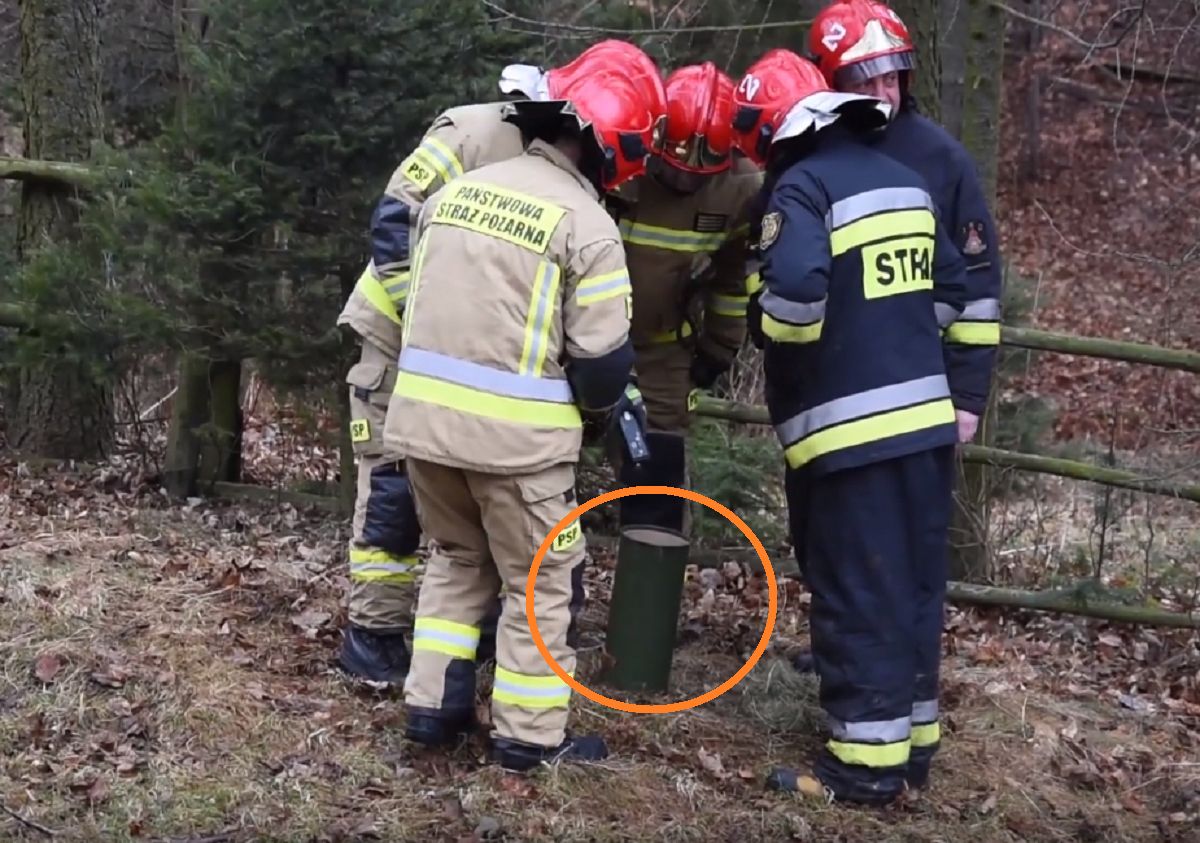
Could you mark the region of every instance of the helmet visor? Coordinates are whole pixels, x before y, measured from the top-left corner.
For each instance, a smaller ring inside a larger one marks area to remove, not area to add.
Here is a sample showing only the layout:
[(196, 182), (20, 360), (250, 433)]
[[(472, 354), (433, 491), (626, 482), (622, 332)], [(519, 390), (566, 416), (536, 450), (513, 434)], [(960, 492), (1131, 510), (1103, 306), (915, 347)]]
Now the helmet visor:
[(910, 71), (915, 67), (911, 51), (903, 51), (879, 56), (862, 60), (838, 69), (834, 75), (834, 82), (837, 87), (863, 83), (871, 79), (891, 72)]

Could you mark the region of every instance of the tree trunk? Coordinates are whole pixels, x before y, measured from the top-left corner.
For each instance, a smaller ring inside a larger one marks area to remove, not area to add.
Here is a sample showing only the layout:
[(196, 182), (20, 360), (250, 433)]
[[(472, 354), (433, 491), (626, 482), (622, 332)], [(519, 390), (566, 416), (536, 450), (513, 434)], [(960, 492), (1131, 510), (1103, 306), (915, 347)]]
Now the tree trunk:
[[(1001, 12), (987, 0), (969, 0), (965, 6), (967, 37), (965, 89), (967, 93), (963, 105), (962, 142), (976, 163), (989, 207), (995, 216), (998, 149), (1003, 71), (1004, 22)], [(988, 526), (990, 522), (991, 473), (983, 463), (960, 463), (956, 488), (956, 504), (952, 527), (951, 577), (964, 582), (983, 582), (989, 577)], [(997, 421), (997, 399), (1000, 389), (996, 383), (979, 426), (976, 440), (986, 447), (994, 444)]]
[(967, 19), (962, 2), (945, 2), (940, 4), (940, 93), (941, 124), (955, 137), (961, 137), (965, 88), (966, 63)]
[[(99, 33), (105, 0), (20, 0), (21, 86), (25, 116), (24, 131), (27, 158), (82, 162), (90, 159), (92, 143), (103, 135)], [(8, 433), (10, 445), (23, 454), (54, 459), (89, 459), (104, 456), (111, 446), (114, 426), (111, 386), (103, 360), (77, 350), (58, 346), (16, 372), (10, 385), (12, 398), (8, 406)], [(64, 182), (32, 178), (22, 183), (17, 236), (17, 260), (28, 265), (44, 249), (65, 247), (74, 237), (78, 216), (73, 203), (77, 190)], [(71, 301), (62, 289), (51, 293), (58, 301)], [(63, 279), (63, 286), (68, 288), (87, 279)]]
[(239, 361), (211, 360), (189, 353), (180, 361), (178, 389), (173, 402), (164, 473), (164, 484), (169, 494), (179, 498), (211, 491), (217, 482), (235, 482), (240, 480), (242, 417), (241, 402), (241, 365)]
[(915, 61), (916, 66), (911, 81), (911, 93), (916, 97), (920, 110), (931, 119), (941, 122), (941, 77), (942, 71), (940, 50), (941, 46), (940, 28), (941, 14), (938, 0), (898, 0), (890, 5), (902, 19), (914, 42), (916, 50)]

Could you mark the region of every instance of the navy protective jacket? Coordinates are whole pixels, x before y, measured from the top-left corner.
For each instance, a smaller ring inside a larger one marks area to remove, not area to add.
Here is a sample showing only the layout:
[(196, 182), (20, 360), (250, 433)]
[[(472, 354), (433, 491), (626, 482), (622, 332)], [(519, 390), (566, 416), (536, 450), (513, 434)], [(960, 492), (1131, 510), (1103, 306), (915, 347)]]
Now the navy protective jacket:
[(756, 297), (760, 323), (749, 327), (764, 336), (768, 407), (789, 467), (821, 474), (885, 460), (957, 442), (957, 430), (952, 393), (958, 393), (955, 370), (949, 366), (941, 331), (957, 322), (968, 300), (964, 259), (938, 220), (935, 204), (922, 177), (837, 124), (818, 133), (807, 155), (778, 174), (760, 222), (759, 258), (762, 289)]

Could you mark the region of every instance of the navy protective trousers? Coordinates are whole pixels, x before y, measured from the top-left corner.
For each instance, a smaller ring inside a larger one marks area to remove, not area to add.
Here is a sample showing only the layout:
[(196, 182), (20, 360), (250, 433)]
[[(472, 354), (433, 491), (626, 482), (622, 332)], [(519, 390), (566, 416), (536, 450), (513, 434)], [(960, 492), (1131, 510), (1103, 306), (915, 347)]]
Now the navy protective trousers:
[(954, 448), (949, 446), (817, 477), (796, 487), (803, 512), (804, 576), (813, 596), (811, 626), (814, 661), (820, 680), (820, 702), (827, 715), (832, 735), (816, 763), (815, 774), (842, 800), (875, 803), (888, 802), (909, 784), (922, 785), (939, 741), (937, 702), (952, 495)]

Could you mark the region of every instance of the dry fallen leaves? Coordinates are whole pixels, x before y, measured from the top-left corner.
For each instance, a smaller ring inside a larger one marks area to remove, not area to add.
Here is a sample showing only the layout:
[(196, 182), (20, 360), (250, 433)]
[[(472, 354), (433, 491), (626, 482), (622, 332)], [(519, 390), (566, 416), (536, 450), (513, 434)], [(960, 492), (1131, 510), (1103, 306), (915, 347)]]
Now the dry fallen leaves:
[(34, 672), (36, 677), (42, 682), (47, 684), (51, 683), (60, 671), (62, 666), (62, 662), (56, 655), (50, 654), (44, 654), (35, 661)]

